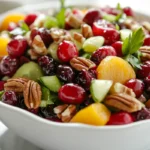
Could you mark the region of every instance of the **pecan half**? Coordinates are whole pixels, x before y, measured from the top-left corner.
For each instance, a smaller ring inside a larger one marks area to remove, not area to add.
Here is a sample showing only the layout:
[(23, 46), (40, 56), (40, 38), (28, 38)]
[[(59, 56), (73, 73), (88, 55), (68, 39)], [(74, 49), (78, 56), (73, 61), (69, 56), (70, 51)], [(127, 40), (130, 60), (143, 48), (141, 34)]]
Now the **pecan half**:
[(4, 85), (4, 90), (7, 91), (13, 91), (19, 93), (23, 92), (23, 91), (25, 87), (25, 85), (28, 81), (28, 79), (24, 78), (11, 78), (13, 79), (8, 79), (6, 83)]
[(95, 67), (96, 66), (94, 62), (93, 62), (89, 59), (88, 59), (81, 57), (75, 57), (77, 58), (72, 58), (70, 62), (70, 65), (77, 70), (80, 71), (83, 69), (88, 70), (91, 68)]
[(150, 46), (143, 46), (140, 48), (141, 54), (142, 52), (141, 59), (143, 61), (145, 61), (150, 60)]
[(63, 104), (65, 105), (60, 105), (54, 108), (54, 113), (57, 114), (58, 118), (59, 118), (63, 121), (61, 122), (69, 122), (75, 114), (76, 112), (76, 106), (75, 105), (71, 105)]
[(82, 44), (84, 44), (82, 43), (86, 40), (85, 39), (82, 34), (75, 32), (73, 35), (73, 39), (78, 42)]
[(150, 22), (146, 22), (146, 21), (142, 23), (143, 27), (149, 32), (150, 32)]
[(131, 112), (135, 112), (142, 109), (144, 105), (139, 101), (135, 98), (126, 94), (120, 93), (118, 94), (114, 94), (107, 97), (106, 96), (105, 104), (114, 108), (128, 112), (133, 113)]
[(91, 26), (90, 26), (87, 24), (83, 24), (81, 27), (81, 32), (83, 36), (83, 37), (88, 38), (93, 36), (93, 32)]
[(30, 80), (26, 83), (23, 93), (24, 97), (24, 101), (27, 108), (31, 109), (35, 109), (39, 107), (41, 102), (41, 96), (42, 94), (40, 85), (36, 82), (31, 80)]

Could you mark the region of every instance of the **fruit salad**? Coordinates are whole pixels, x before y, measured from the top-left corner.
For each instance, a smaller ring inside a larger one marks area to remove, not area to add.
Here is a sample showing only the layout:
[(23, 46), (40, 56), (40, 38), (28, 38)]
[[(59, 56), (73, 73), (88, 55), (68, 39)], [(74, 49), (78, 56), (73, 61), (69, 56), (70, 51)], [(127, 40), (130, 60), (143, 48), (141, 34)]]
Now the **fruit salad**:
[(63, 0), (60, 10), (57, 10), (51, 15), (41, 13), (17, 14), (9, 14), (0, 22), (0, 101), (9, 105), (15, 106), (48, 120), (63, 123), (79, 123), (97, 126), (123, 125), (147, 119), (150, 119), (150, 24), (147, 20), (141, 21), (136, 21), (136, 15), (130, 7), (123, 7), (119, 4), (115, 7), (79, 8), (65, 7)]

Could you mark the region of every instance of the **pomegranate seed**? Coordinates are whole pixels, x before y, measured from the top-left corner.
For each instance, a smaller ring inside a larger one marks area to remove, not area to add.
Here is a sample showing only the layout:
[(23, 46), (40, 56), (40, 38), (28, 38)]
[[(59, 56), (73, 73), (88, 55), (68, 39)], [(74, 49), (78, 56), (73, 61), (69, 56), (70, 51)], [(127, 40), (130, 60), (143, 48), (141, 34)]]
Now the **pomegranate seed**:
[(37, 17), (37, 14), (28, 14), (25, 18), (24, 22), (29, 26), (34, 22)]
[(102, 18), (102, 17), (99, 10), (93, 9), (92, 9), (88, 11), (85, 15), (83, 19), (83, 21), (91, 26), (93, 25), (93, 22), (97, 20)]
[(41, 28), (37, 29), (32, 29), (31, 31), (31, 35), (30, 35), (32, 42), (33, 40), (36, 35), (40, 35), (40, 36), (42, 39), (46, 47), (47, 47), (51, 44), (50, 43), (54, 42), (53, 41), (49, 32), (50, 31), (44, 28)]
[(120, 112), (118, 113), (112, 114), (108, 123), (106, 124), (109, 125), (122, 125), (129, 124), (133, 122), (134, 122), (134, 118), (133, 117), (130, 113), (124, 112)]
[(0, 91), (3, 91), (4, 89), (4, 87), (5, 81), (0, 81)]
[(136, 95), (137, 98), (139, 98), (142, 94), (144, 90), (144, 85), (143, 81), (142, 81), (138, 79), (131, 79), (125, 83), (125, 87), (126, 85), (127, 87), (132, 89)]
[(75, 74), (74, 74), (73, 70), (70, 66), (64, 65), (59, 65), (57, 69), (57, 76), (62, 80), (65, 82), (69, 82), (67, 83), (72, 82), (73, 82)]
[(12, 22), (10, 22), (8, 26), (8, 29), (6, 30), (10, 31), (14, 30), (18, 25), (16, 23)]
[(10, 57), (11, 56), (7, 56), (3, 57), (3, 58), (0, 63), (0, 70), (2, 74), (2, 75), (6, 75), (11, 76), (15, 73), (19, 66), (19, 62), (18, 59)]
[(78, 56), (78, 51), (76, 47), (72, 42), (68, 41), (64, 41), (60, 43), (58, 47), (57, 54), (58, 58), (63, 62), (68, 62), (73, 58)]
[(117, 56), (122, 57), (123, 57), (122, 48), (122, 46), (123, 42), (119, 41), (118, 41), (114, 43), (113, 42), (112, 46), (115, 50), (117, 54)]
[(91, 57), (91, 60), (98, 65), (105, 57), (110, 56), (116, 56), (117, 55), (115, 49), (111, 46), (104, 46), (100, 48), (93, 53)]
[(146, 37), (143, 44), (145, 46), (150, 46), (150, 35), (146, 36)]
[(141, 66), (141, 69), (137, 70), (137, 76), (142, 79), (143, 79), (150, 75), (150, 61), (148, 61), (144, 62)]
[(38, 62), (41, 67), (43, 71), (46, 75), (54, 75), (56, 70), (56, 66), (54, 65), (56, 65), (54, 59), (50, 57), (46, 56), (43, 56), (39, 58), (38, 61)]
[(16, 58), (22, 56), (25, 52), (27, 48), (28, 45), (26, 39), (22, 38), (24, 37), (19, 38), (21, 37), (17, 38), (17, 36), (15, 39), (11, 40), (8, 44), (7, 49), (8, 53), (11, 57), (15, 57)]
[(96, 21), (93, 25), (93, 32), (94, 36), (103, 36), (105, 39), (105, 43), (106, 45), (110, 45), (114, 43), (120, 39), (120, 35), (118, 31), (116, 29), (103, 27), (98, 25), (98, 24)]
[(80, 104), (85, 100), (86, 94), (85, 90), (81, 87), (77, 85), (70, 83), (68, 84), (66, 84), (61, 87), (58, 93), (59, 99), (63, 102), (69, 104)]
[(123, 10), (126, 15), (129, 16), (133, 17), (134, 15), (134, 14), (133, 10), (129, 7), (125, 7)]
[(15, 93), (16, 92), (10, 91), (8, 91), (4, 93), (2, 97), (2, 102), (6, 103), (10, 105), (16, 106), (17, 104), (17, 97)]

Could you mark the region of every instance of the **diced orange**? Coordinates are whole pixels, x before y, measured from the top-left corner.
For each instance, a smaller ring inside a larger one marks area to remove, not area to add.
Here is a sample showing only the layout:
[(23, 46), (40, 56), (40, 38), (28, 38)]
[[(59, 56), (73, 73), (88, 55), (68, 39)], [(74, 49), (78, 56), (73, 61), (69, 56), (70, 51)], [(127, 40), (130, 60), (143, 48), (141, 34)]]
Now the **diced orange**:
[(9, 14), (11, 15), (7, 15), (3, 20), (1, 24), (0, 22), (0, 31), (5, 30), (7, 30), (9, 25), (9, 23), (14, 22), (14, 23), (18, 23), (20, 20), (24, 20), (25, 16), (26, 15), (20, 14)]
[(0, 57), (7, 56), (8, 54), (7, 49), (7, 45), (9, 41), (9, 39), (8, 38), (0, 37)]
[(97, 69), (97, 78), (100, 79), (106, 80), (110, 80), (114, 81), (114, 83), (118, 82), (123, 84), (128, 80), (132, 78), (136, 78), (136, 75), (134, 70), (129, 63), (121, 58), (114, 56), (110, 56), (106, 57), (106, 58), (102, 60)]
[(111, 115), (111, 113), (106, 106), (100, 103), (95, 103), (93, 104), (92, 104), (89, 106), (81, 110), (74, 116), (70, 122), (77, 123), (82, 123), (92, 125), (98, 126), (102, 126), (106, 124), (108, 123), (106, 122), (108, 122)]

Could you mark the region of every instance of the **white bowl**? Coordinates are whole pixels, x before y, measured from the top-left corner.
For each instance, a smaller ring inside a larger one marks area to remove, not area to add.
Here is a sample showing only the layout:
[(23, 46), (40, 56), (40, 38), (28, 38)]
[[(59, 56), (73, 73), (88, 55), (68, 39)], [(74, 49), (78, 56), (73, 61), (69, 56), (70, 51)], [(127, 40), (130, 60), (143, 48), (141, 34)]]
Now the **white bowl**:
[[(80, 124), (76, 124), (58, 123), (52, 122), (39, 117), (19, 108), (10, 106), (1, 102), (0, 103), (0, 118), (8, 127), (14, 131), (19, 135), (25, 139), (33, 143), (41, 148), (48, 150), (112, 150), (148, 150), (150, 147), (150, 120), (142, 121), (127, 125), (119, 126), (110, 126), (98, 127)], [(20, 12), (27, 13), (28, 12), (48, 10), (49, 7), (54, 8), (58, 7), (58, 3), (54, 2), (50, 2), (42, 4), (29, 6), (25, 6), (15, 10), (10, 11), (2, 15), (1, 16), (0, 20), (8, 13), (16, 12)], [(84, 6), (86, 1), (82, 1), (82, 4), (80, 1), (80, 5)], [(89, 5), (94, 3), (89, 2), (88, 3)], [(109, 4), (110, 6), (110, 1)]]

